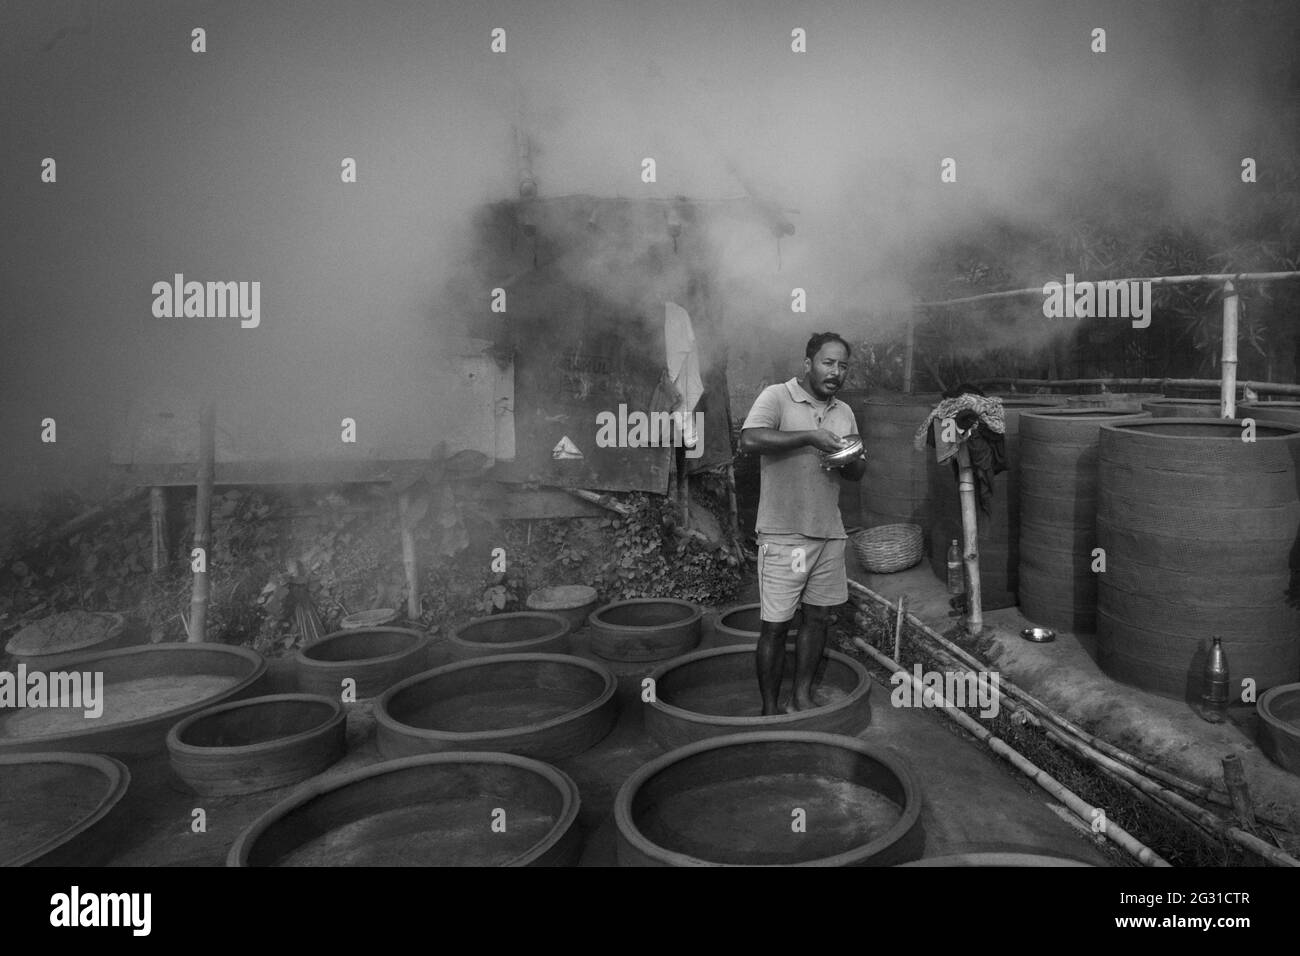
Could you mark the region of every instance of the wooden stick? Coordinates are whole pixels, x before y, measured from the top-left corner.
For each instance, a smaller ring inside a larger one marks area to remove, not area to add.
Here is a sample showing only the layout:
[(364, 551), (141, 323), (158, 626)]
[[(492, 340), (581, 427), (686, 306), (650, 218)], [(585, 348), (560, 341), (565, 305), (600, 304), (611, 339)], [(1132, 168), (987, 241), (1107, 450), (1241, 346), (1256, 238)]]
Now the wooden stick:
[(1222, 758), (1223, 778), (1239, 824), (1246, 829), (1255, 831), (1257, 824), (1242, 762), (1237, 754), (1230, 754)]
[(211, 502), (213, 491), (215, 460), (215, 407), (211, 401), (205, 401), (200, 410), (198, 463), (196, 496), (194, 548), (203, 551), (204, 570), (194, 572), (190, 615), (187, 642), (203, 642), (206, 638), (206, 619), (209, 600), (210, 582), (207, 567), (211, 537), (210, 526)]
[(732, 548), (739, 565), (743, 566), (744, 560), (742, 537), (738, 516), (738, 500), (733, 463), (729, 461), (725, 466), (724, 470), (727, 487), (728, 506), (730, 530), (732, 538)]
[(905, 597), (900, 595), (898, 601), (894, 639), (893, 654), (895, 660), (900, 660), (900, 653), (901, 635), (905, 612), (904, 607)]
[(903, 394), (913, 394), (914, 361), (915, 351), (915, 313), (910, 310), (906, 322), (903, 363)]
[(410, 620), (417, 620), (420, 615), (419, 574), (412, 524), (410, 517), (410, 491), (402, 491), (398, 498), (400, 534), (404, 568), (407, 586), (407, 615)]
[[(1300, 278), (1300, 271), (1284, 271), (1282, 272), (1190, 275), (1115, 279), (1076, 280), (1076, 285), (1081, 282), (1149, 282), (1154, 286), (1167, 286), (1210, 282), (1217, 283), (1237, 281), (1269, 281)], [(942, 307), (1030, 295), (1044, 295), (1042, 285), (1033, 287), (987, 293), (947, 300), (915, 303), (913, 309)]]
[[(1110, 773), (1121, 777), (1131, 785), (1159, 801), (1166, 807), (1211, 832), (1225, 837), (1276, 865), (1290, 867), (1300, 867), (1300, 862), (1282, 850), (1232, 825), (1227, 821), (1187, 800), (1180, 795), (1163, 787), (1131, 768), (1103, 754), (1081, 741), (1047, 727), (1049, 738)], [(854, 643), (879, 662), (891, 665), (891, 671), (902, 673), (912, 682), (908, 675), (861, 638), (854, 638)], [(967, 726), (967, 721), (986, 734), (990, 733), (966, 714), (953, 708), (951, 712), (952, 716), (960, 714), (962, 726)], [(935, 694), (940, 706), (948, 707), (941, 695)], [(1106, 830), (1116, 825), (1108, 820)], [(1091, 822), (1091, 816), (1083, 818)]]
[(136, 500), (145, 494), (146, 488), (141, 486), (131, 488), (115, 496), (104, 504), (94, 507), (62, 524), (43, 537), (28, 553), (37, 549), (43, 545), (56, 541), (88, 528), (114, 511)]
[(614, 499), (606, 495), (602, 495), (585, 489), (563, 488), (562, 490), (569, 494), (625, 517), (631, 513), (631, 509)]
[[(927, 703), (941, 708), (943, 714), (969, 732), (1040, 787), (1070, 809), (1090, 827), (1097, 816), (1098, 808), (1093, 807), (1049, 774), (984, 727), (976, 720), (947, 702), (941, 694), (930, 687), (922, 687), (922, 697)], [(1102, 833), (1146, 866), (1170, 866), (1166, 861), (1118, 825), (1108, 820)], [(910, 688), (917, 686), (914, 677), (861, 638), (853, 638), (854, 644), (893, 674), (900, 675)]]
[(683, 526), (689, 530), (691, 526), (690, 491), (690, 480), (687, 468), (684, 447), (674, 449), (677, 470), (679, 475), (678, 486), (678, 502), (682, 515)]
[(151, 486), (150, 491), (151, 546), (151, 572), (156, 575), (166, 570), (167, 557), (166, 490), (163, 486)]
[(976, 493), (972, 466), (966, 441), (962, 440), (958, 446), (959, 488), (965, 551), (964, 556), (965, 569), (968, 579), (967, 587), (968, 609), (968, 627), (972, 636), (979, 637), (982, 632), (982, 611), (978, 545), (978, 529), (976, 509)]
[(929, 360), (923, 351), (919, 356), (922, 363), (933, 379), (941, 391), (947, 391), (948, 386), (937, 370)]
[(1222, 342), (1221, 347), (1221, 384), (1220, 388), (1221, 418), (1234, 418), (1236, 411), (1235, 403), (1236, 395), (1238, 354), (1237, 349), (1238, 323), (1238, 307), (1239, 299), (1232, 281), (1227, 281), (1224, 286)]

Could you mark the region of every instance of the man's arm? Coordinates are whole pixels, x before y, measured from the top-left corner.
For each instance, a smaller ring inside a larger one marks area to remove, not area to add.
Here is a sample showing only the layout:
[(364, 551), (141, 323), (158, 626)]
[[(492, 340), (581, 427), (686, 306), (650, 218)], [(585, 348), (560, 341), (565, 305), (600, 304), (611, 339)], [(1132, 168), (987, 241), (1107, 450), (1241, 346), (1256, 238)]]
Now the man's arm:
[(843, 443), (839, 437), (824, 429), (792, 431), (781, 430), (774, 428), (752, 427), (743, 429), (740, 438), (740, 450), (746, 453), (765, 454), (792, 450), (810, 445), (822, 452), (831, 453), (839, 450)]

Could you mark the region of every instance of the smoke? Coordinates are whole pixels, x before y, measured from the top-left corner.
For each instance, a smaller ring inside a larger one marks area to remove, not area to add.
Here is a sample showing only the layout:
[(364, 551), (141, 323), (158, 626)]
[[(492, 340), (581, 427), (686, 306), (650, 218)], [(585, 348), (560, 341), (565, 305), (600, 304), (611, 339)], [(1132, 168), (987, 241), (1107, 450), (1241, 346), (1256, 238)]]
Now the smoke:
[[(721, 198), (757, 195), (797, 227), (781, 239), (762, 217), (725, 213), (682, 224), (683, 245), (706, 238), (719, 253), (716, 289), (734, 339), (733, 374), (744, 375), (788, 351), (795, 366), (808, 333), (833, 327), (854, 340), (881, 333), (916, 294), (916, 274), (943, 241), (995, 221), (1014, 234), (1040, 235), (1081, 214), (1137, 229), (1171, 209), (1192, 228), (1210, 228), (1235, 201), (1241, 157), (1277, 160), (1264, 149), (1298, 17), (1293, 4), (987, 2), (666, 3), (386, 3), (58, 4), (21, 0), (0, 11), (7, 55), (0, 77), (9, 94), (0, 105), (0, 201), (8, 227), (0, 238), (0, 311), (7, 346), (0, 354), (0, 497), (91, 472), (141, 394), (183, 411), (215, 394), (244, 453), (326, 454), (347, 414), (384, 454), (430, 436), (429, 406), (454, 391), (469, 309), (486, 303), (454, 285), (478, 207), (517, 195), (513, 125), (529, 129), (540, 195)], [(255, 331), (215, 319), (154, 320), (149, 287), (180, 272), (197, 281), (261, 281), (263, 322)], [(596, 244), (596, 255), (558, 264), (612, 301), (644, 304), (683, 278), (670, 254), (650, 273), (622, 250)], [(1069, 255), (1033, 253), (1013, 266), (1026, 285), (1084, 270)], [(1031, 316), (1007, 322), (999, 346), (1033, 349), (1063, 331)], [(59, 420), (58, 445), (38, 442), (43, 418)], [(58, 183), (40, 183), (40, 161), (58, 160)], [(489, 53), (490, 30), (507, 30), (507, 53)], [(358, 160), (357, 184), (339, 181), (344, 157)], [(808, 314), (790, 312), (793, 288), (807, 291)], [(666, 237), (667, 221), (648, 217), (641, 234)], [(207, 53), (190, 52), (193, 28), (206, 29)], [(1091, 30), (1106, 29), (1107, 52), (1091, 52)], [(942, 159), (956, 160), (957, 182), (940, 182)], [(806, 30), (808, 53), (790, 51), (794, 28)], [(655, 159), (657, 182), (640, 180), (644, 158)]]

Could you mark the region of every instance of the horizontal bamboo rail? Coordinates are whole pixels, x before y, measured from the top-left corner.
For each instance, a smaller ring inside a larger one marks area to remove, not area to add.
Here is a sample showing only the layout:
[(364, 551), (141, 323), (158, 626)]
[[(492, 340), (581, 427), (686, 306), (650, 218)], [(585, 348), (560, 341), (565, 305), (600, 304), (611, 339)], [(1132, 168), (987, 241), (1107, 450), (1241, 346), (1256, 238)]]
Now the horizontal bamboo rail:
[[(1271, 281), (1300, 278), (1300, 271), (1283, 271), (1281, 272), (1218, 274), (1109, 279), (1077, 279), (1076, 284), (1083, 282), (1099, 283), (1104, 282), (1126, 283), (1135, 282), (1148, 282), (1155, 286), (1167, 286), (1210, 282), (1214, 283), (1252, 281)], [(977, 302), (1019, 297), (1033, 294), (1043, 295), (1043, 285), (1033, 287), (985, 293), (947, 300), (913, 303), (913, 309), (946, 307)]]
[[(1097, 815), (1098, 808), (1093, 807), (1055, 778), (982, 726), (976, 720), (947, 702), (942, 694), (929, 687), (923, 687), (923, 699), (939, 707), (946, 716), (983, 742), (993, 752), (1008, 762), (1032, 781), (1067, 807), (1087, 825), (1091, 826)], [(1146, 866), (1169, 867), (1169, 863), (1114, 822), (1108, 820), (1100, 832)], [(893, 673), (902, 675), (910, 689), (915, 683), (914, 678), (893, 660), (860, 638), (854, 638), (854, 644)]]
[[(1185, 781), (1083, 730), (1004, 677), (999, 682), (1000, 690), (1031, 708), (1035, 716), (1045, 719), (1056, 726), (1044, 728), (1049, 738), (1094, 764), (1109, 776), (1161, 802), (1168, 811), (1175, 812), (1209, 832), (1222, 836), (1276, 865), (1291, 867), (1300, 866), (1300, 862), (1282, 850), (1232, 825), (1222, 818), (1194, 804), (1179, 794), (1159, 785), (1151, 778), (1156, 777), (1173, 786), (1180, 786), (1195, 793), (1203, 799), (1223, 800), (1209, 788)], [(988, 670), (987, 666), (909, 613), (906, 618), (920, 633), (958, 663), (974, 670)], [(853, 581), (849, 581), (849, 589), (889, 610), (889, 602), (881, 595)]]
[[(1090, 378), (1050, 380), (1046, 379), (1027, 379), (1007, 377), (991, 377), (976, 380), (974, 384), (981, 386), (1008, 385), (1020, 388), (1074, 388), (1092, 385), (1100, 385), (1130, 388), (1150, 388), (1183, 387), (1219, 389), (1220, 379), (1135, 378)], [(1300, 395), (1300, 384), (1277, 383), (1250, 381), (1238, 381), (1236, 385), (1264, 394)]]

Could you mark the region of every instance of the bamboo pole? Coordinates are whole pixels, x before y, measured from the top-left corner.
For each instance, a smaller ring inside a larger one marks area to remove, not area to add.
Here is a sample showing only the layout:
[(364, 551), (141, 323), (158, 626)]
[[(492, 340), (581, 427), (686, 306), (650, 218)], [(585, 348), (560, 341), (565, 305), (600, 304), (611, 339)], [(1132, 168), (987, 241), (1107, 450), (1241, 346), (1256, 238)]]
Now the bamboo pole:
[[(1189, 781), (1139, 758), (1082, 729), (1004, 676), (1000, 682), (1000, 687), (1003, 692), (1027, 705), (1037, 714), (1093, 746), (1124, 762), (1193, 796), (1229, 805), (1226, 796), (1216, 792), (1210, 787)], [(987, 665), (931, 628), (914, 615), (909, 614), (906, 619), (921, 635), (960, 664), (975, 670), (987, 669)], [(848, 584), (850, 591), (857, 592), (860, 597), (888, 606), (887, 599), (855, 581), (849, 580)]]
[(1256, 829), (1256, 820), (1243, 766), (1238, 754), (1228, 754), (1222, 758), (1223, 778), (1239, 823), (1244, 829), (1252, 830)]
[(410, 517), (411, 504), (409, 491), (402, 491), (398, 498), (400, 534), (404, 569), (407, 587), (407, 616), (409, 620), (417, 620), (421, 615), (418, 566), (412, 524)]
[(725, 477), (727, 485), (727, 492), (730, 530), (732, 538), (733, 550), (739, 566), (744, 567), (744, 553), (741, 532), (738, 515), (738, 500), (733, 463), (729, 461), (725, 467)]
[(915, 349), (915, 311), (909, 311), (906, 321), (903, 372), (903, 394), (913, 394), (913, 388)]
[[(1095, 808), (1001, 739), (994, 735), (973, 718), (949, 704), (939, 692), (922, 685), (922, 699), (931, 705), (938, 706), (947, 717), (969, 732), (1040, 787), (1071, 810), (1088, 825), (1092, 825), (1100, 808)], [(1100, 832), (1146, 866), (1168, 867), (1169, 863), (1114, 822), (1107, 820), (1105, 827)], [(915, 679), (894, 661), (860, 638), (854, 638), (854, 644), (893, 674), (900, 674), (910, 689), (916, 686)]]
[(674, 448), (674, 456), (679, 477), (677, 489), (678, 504), (682, 514), (683, 527), (688, 531), (691, 529), (690, 490), (689, 474), (687, 468), (684, 448)]
[(905, 597), (900, 595), (898, 602), (893, 648), (895, 661), (900, 659), (901, 635), (905, 612), (904, 607)]
[(145, 494), (147, 489), (143, 486), (130, 488), (116, 495), (104, 504), (94, 507), (67, 521), (39, 539), (22, 554), (25, 555), (33, 553), (41, 548), (78, 532), (85, 530), (115, 511), (135, 501)]
[[(1076, 280), (1076, 286), (1080, 281), (1125, 283), (1136, 282), (1149, 282), (1153, 286), (1167, 286), (1210, 282), (1215, 283), (1242, 281), (1271, 281), (1300, 278), (1300, 271), (1283, 271), (1281, 272), (1189, 275), (1112, 279)], [(935, 308), (1030, 295), (1044, 295), (1043, 286), (1032, 287), (986, 293), (947, 300), (914, 303), (913, 309)]]
[(625, 517), (631, 513), (631, 509), (609, 496), (583, 489), (569, 488), (563, 488), (562, 490), (575, 497)]
[[(992, 377), (975, 380), (974, 384), (981, 386), (992, 386), (1005, 385), (1020, 388), (1074, 388), (1093, 385), (1114, 388), (1122, 387), (1165, 390), (1169, 387), (1220, 388), (1222, 379), (1187, 379), (1139, 377), (1082, 378), (1057, 380), (1047, 379), (1028, 379), (1004, 377)], [(1263, 381), (1237, 381), (1238, 387), (1247, 388), (1261, 394), (1300, 395), (1300, 384), (1278, 383)]]
[(151, 571), (156, 575), (166, 570), (166, 543), (168, 538), (166, 519), (166, 495), (164, 486), (151, 486), (150, 492), (151, 546)]
[(1224, 283), (1223, 320), (1221, 355), (1221, 378), (1220, 393), (1222, 418), (1235, 418), (1235, 412), (1238, 354), (1237, 347), (1239, 298), (1232, 280)]
[(1161, 786), (1133, 769), (1103, 754), (1079, 740), (1048, 728), (1048, 736), (1096, 764), (1121, 776), (1137, 787), (1212, 833), (1222, 836), (1278, 866), (1300, 867), (1300, 862), (1282, 850), (1239, 828), (1208, 810), (1196, 805), (1179, 794)]
[(196, 482), (195, 529), (193, 547), (202, 551), (204, 569), (194, 571), (190, 615), (187, 625), (187, 642), (203, 642), (206, 638), (206, 620), (209, 601), (210, 581), (207, 569), (211, 537), (210, 526), (211, 502), (213, 491), (215, 460), (215, 407), (211, 401), (205, 401), (200, 410), (198, 464)]
[[(1192, 796), (1230, 806), (1227, 797), (1208, 786), (1188, 781), (1155, 765), (1145, 761), (1086, 731), (1004, 677), (1000, 687), (1011, 696), (1022, 701), (1037, 713), (1088, 743), (1150, 775), (1182, 790)], [(935, 631), (914, 615), (909, 614), (907, 620), (924, 637), (955, 661), (974, 670), (987, 669), (987, 664), (979, 660)], [(859, 592), (859, 599), (866, 598), (883, 605), (889, 605), (885, 597), (850, 579), (848, 583), (850, 591)]]
[(968, 580), (967, 585), (968, 613), (967, 622), (970, 633), (978, 638), (982, 632), (982, 605), (978, 547), (978, 530), (976, 508), (976, 493), (972, 466), (966, 440), (961, 440), (958, 449), (959, 480), (958, 484), (961, 507), (964, 542), (964, 563)]

